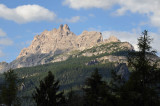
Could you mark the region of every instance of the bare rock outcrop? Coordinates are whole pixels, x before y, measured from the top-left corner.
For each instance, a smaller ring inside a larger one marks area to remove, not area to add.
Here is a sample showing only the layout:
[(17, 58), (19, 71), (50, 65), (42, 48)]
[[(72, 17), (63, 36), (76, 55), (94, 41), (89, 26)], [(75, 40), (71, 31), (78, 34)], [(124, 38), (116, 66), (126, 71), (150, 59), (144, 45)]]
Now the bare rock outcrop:
[(103, 41), (103, 39), (101, 33), (97, 32), (92, 32), (84, 31), (81, 35), (77, 36), (72, 32), (70, 30), (68, 26), (68, 25), (65, 24), (64, 26), (62, 25), (60, 25), (59, 29), (54, 29), (50, 31), (45, 30), (45, 31), (40, 34), (42, 35), (36, 35), (34, 38), (34, 39), (31, 44), (28, 48), (24, 48), (21, 52), (17, 58), (17, 59), (23, 57), (23, 56), (27, 56), (33, 54), (60, 54), (69, 51), (79, 49), (81, 50), (82, 49), (84, 50), (86, 48), (91, 47), (96, 44)]
[[(82, 34), (78, 35), (78, 36), (71, 32), (69, 27), (66, 23), (65, 25), (60, 25), (58, 29), (54, 28), (54, 29), (50, 31), (46, 30), (41, 33), (40, 35), (36, 35), (31, 43), (31, 45), (27, 48), (22, 49), (19, 55), (15, 60), (10, 63), (0, 63), (0, 72), (3, 72), (11, 68), (16, 69), (14, 68), (28, 67), (35, 66), (52, 62), (64, 61), (64, 60), (68, 59), (68, 56), (64, 56), (56, 58), (55, 56), (58, 55), (65, 53), (68, 53), (72, 51), (77, 50), (82, 51), (88, 49), (97, 45), (100, 45), (105, 43), (116, 42), (121, 42), (116, 37), (112, 36), (108, 39), (104, 41), (103, 40), (102, 34), (100, 32), (92, 31), (91, 32), (87, 31), (83, 31)], [(92, 53), (92, 55), (97, 55), (103, 53), (104, 53), (104, 51), (100, 51), (98, 52)], [(127, 42), (124, 46), (124, 44), (120, 46), (128, 47), (132, 49), (129, 43), (127, 45)], [(110, 50), (111, 52), (114, 50)], [(117, 48), (112, 48), (115, 49)]]
[(81, 35), (78, 36), (76, 40), (78, 49), (81, 50), (83, 50), (89, 47), (92, 47), (101, 42), (103, 42), (103, 38), (101, 33), (99, 32), (93, 31), (89, 32), (87, 31), (83, 31)]
[(116, 71), (115, 69), (117, 75), (120, 75), (121, 77), (121, 79), (128, 80), (129, 78), (130, 73), (126, 64), (125, 63), (121, 63), (116, 67)]
[(4, 71), (8, 70), (8, 63), (4, 62), (0, 62), (0, 73), (4, 72)]
[(106, 39), (103, 41), (107, 43), (114, 42), (120, 42), (120, 40), (116, 37), (112, 35), (113, 36), (111, 36), (107, 39)]
[(7, 69), (5, 68), (7, 64), (7, 68), (13, 68), (13, 69), (17, 68), (34, 66), (48, 63), (55, 60), (48, 61), (47, 58), (54, 57), (52, 56), (68, 52), (75, 50), (83, 50), (87, 48), (93, 47), (94, 45), (100, 43), (98, 42), (103, 42), (102, 34), (99, 32), (92, 31), (92, 32), (85, 31), (81, 34), (78, 36), (71, 32), (69, 27), (66, 23), (65, 25), (60, 25), (58, 29), (54, 29), (50, 31), (44, 30), (40, 35), (36, 35), (33, 40), (30, 46), (27, 48), (22, 49), (19, 55), (15, 60), (8, 64), (9, 63), (3, 64), (1, 62), (0, 66), (0, 70), (4, 71)]
[(75, 41), (76, 35), (70, 31), (69, 27), (66, 25), (60, 25), (59, 29), (54, 29), (50, 31), (45, 30), (45, 31), (40, 34), (42, 35), (36, 35), (34, 38), (34, 39), (31, 44), (28, 48), (23, 49), (17, 58), (22, 58), (20, 57), (27, 56), (33, 54), (59, 54), (70, 50), (74, 48), (75, 46)]

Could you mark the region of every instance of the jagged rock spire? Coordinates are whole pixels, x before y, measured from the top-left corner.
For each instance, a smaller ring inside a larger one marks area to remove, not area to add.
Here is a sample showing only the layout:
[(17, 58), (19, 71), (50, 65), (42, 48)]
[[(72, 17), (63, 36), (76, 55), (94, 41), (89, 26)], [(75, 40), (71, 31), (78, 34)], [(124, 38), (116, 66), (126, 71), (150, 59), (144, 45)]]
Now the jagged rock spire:
[(63, 30), (66, 31), (70, 31), (70, 29), (68, 25), (66, 23), (63, 27)]
[(61, 24), (58, 29), (58, 31), (70, 32), (70, 29), (68, 25), (66, 23), (65, 25)]
[(63, 24), (61, 24), (58, 29), (58, 31), (62, 31), (63, 29)]

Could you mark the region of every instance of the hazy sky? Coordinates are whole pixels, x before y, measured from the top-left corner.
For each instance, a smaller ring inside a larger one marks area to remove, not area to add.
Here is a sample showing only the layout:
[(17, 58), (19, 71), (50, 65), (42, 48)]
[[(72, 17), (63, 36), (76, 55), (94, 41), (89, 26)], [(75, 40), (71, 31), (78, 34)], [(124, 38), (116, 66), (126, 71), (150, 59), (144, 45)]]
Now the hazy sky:
[(68, 24), (72, 32), (78, 35), (84, 30), (93, 31), (99, 31), (103, 33), (104, 38), (108, 38), (110, 35), (114, 35), (122, 41), (127, 41), (134, 45), (135, 49), (137, 49), (136, 45), (137, 43), (137, 39), (141, 34), (141, 32), (145, 29), (149, 31), (149, 35), (154, 38), (153, 46), (160, 54), (160, 0), (0, 0), (0, 61), (5, 61), (10, 62), (15, 59), (19, 54), (22, 48), (28, 47), (36, 34), (40, 34), (42, 32), (46, 29), (51, 30), (54, 28), (58, 28), (60, 24)]

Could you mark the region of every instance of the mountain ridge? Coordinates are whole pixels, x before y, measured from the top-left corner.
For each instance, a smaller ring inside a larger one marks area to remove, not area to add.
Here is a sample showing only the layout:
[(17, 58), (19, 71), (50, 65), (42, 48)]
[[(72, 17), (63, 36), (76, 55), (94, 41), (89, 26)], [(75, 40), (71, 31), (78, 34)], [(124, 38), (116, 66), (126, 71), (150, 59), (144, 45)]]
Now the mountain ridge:
[[(1, 62), (0, 65), (0, 72), (4, 72), (10, 68), (16, 69), (14, 68), (28, 67), (45, 64), (52, 62), (58, 62), (53, 60), (49, 61), (46, 61), (46, 58), (50, 58), (60, 54), (69, 53), (72, 51), (77, 51), (75, 50), (82, 51), (87, 50), (87, 49), (101, 45), (113, 42), (121, 42), (119, 39), (114, 36), (111, 36), (111, 37), (107, 39), (103, 39), (101, 32), (91, 31), (84, 31), (79, 35), (78, 36), (72, 32), (71, 32), (69, 27), (66, 23), (65, 25), (59, 25), (61, 26), (57, 29), (55, 28), (50, 31), (44, 30), (40, 35), (36, 35), (33, 40), (30, 46), (27, 48), (22, 49), (19, 55), (15, 60), (10, 63)], [(123, 43), (119, 46), (123, 46), (128, 48), (128, 50), (134, 50), (133, 46), (127, 42), (125, 43)], [(63, 61), (67, 59), (69, 57), (63, 57), (66, 58), (59, 61)], [(83, 55), (86, 56), (88, 55)]]

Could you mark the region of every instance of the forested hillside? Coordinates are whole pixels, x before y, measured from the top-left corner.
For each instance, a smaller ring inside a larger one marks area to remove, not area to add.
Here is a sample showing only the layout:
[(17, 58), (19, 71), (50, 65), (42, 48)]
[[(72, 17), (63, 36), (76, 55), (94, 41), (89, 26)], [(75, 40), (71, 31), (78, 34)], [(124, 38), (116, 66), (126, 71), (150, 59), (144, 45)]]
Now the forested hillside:
[[(25, 101), (28, 101), (32, 99), (31, 97), (35, 87), (39, 85), (39, 81), (41, 80), (47, 75), (48, 71), (50, 71), (54, 74), (56, 79), (59, 79), (61, 85), (60, 90), (64, 90), (65, 94), (66, 93), (72, 89), (78, 92), (79, 93), (81, 93), (82, 87), (86, 78), (88, 78), (94, 70), (95, 68), (99, 68), (99, 73), (103, 76), (103, 80), (108, 81), (110, 80), (111, 76), (111, 70), (116, 69), (114, 68), (118, 65), (118, 61), (121, 61), (121, 58), (116, 58), (122, 56), (127, 56), (128, 50), (130, 50), (126, 47), (119, 47), (124, 43), (118, 42), (112, 42), (110, 43), (109, 43), (90, 48), (83, 51), (77, 52), (79, 51), (72, 52), (68, 55), (68, 54), (63, 54), (60, 56), (64, 55), (64, 56), (69, 55), (68, 59), (64, 61), (58, 62), (32, 67), (30, 67), (15, 69), (15, 71), (20, 81), (18, 96), (22, 98), (25, 103), (28, 103)], [(127, 62), (126, 58), (122, 58), (122, 63), (123, 62)], [(88, 53), (92, 54), (89, 56), (83, 55)], [(111, 58), (104, 58), (104, 56), (108, 56)], [(3, 76), (2, 74), (0, 78), (4, 77)], [(59, 56), (58, 54), (57, 57)]]

